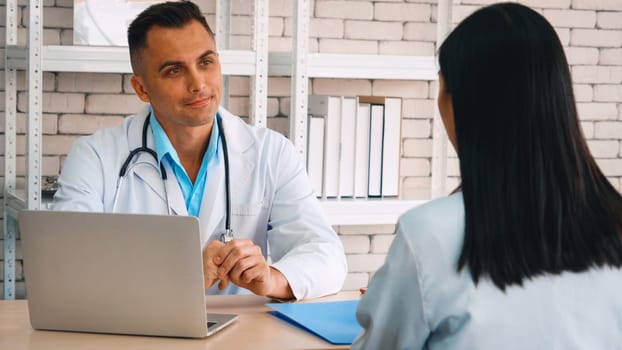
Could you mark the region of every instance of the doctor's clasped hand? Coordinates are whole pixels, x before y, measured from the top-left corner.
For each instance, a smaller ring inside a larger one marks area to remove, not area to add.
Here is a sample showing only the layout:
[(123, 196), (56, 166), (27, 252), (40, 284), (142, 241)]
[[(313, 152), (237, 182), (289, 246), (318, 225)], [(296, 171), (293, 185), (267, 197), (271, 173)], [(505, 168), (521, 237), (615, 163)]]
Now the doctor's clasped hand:
[(218, 288), (223, 291), (227, 286), (229, 282), (249, 290), (258, 295), (267, 296), (283, 299), (289, 299), (293, 296), (286, 279), (281, 272), (268, 265), (261, 252), (261, 248), (248, 239), (234, 240), (227, 243), (214, 240), (208, 244), (203, 253), (205, 280), (205, 289), (209, 288), (218, 282)]

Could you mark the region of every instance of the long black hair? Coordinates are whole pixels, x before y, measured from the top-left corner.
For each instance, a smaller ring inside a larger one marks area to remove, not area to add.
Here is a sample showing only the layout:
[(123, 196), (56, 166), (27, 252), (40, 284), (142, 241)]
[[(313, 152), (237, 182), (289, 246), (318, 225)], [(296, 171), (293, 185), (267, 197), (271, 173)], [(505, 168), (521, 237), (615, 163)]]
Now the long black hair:
[(458, 263), (458, 271), (467, 266), (475, 283), (482, 277), (488, 276), (500, 289), (544, 273), (558, 274), (564, 271), (581, 272), (596, 266), (622, 267), (622, 197), (603, 175), (590, 153), (579, 124), (568, 64), (561, 44), (554, 30), (544, 17), (527, 7), (513, 3), (500, 3), (480, 9), (461, 22), (439, 48), (439, 62), (446, 89), (453, 103), (457, 152), (459, 157), (465, 212), (465, 232), (464, 243)]

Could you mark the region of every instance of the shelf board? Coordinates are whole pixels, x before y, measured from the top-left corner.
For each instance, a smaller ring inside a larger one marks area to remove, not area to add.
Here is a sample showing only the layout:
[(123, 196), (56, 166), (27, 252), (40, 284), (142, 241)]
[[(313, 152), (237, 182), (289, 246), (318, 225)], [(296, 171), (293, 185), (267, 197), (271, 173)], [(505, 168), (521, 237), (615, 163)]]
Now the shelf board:
[[(309, 78), (391, 79), (408, 80), (437, 80), (437, 73), (435, 58), (431, 56), (402, 56), (380, 55), (336, 54), (308, 54), (307, 74)], [(43, 65), (43, 71), (62, 72), (132, 73), (127, 47), (45, 45), (42, 49)], [(221, 50), (219, 54), (222, 66), (222, 75), (235, 76), (251, 76), (255, 74), (255, 53), (251, 51), (237, 50)], [(274, 76), (291, 76), (291, 54), (287, 52), (270, 52), (269, 57), (269, 75)], [(21, 70), (26, 69), (27, 50), (23, 47), (13, 46), (7, 46), (7, 66)]]
[[(16, 189), (13, 193), (9, 192), (5, 200), (6, 204), (5, 208), (8, 216), (15, 218), (17, 218), (19, 211), (27, 209), (26, 200), (26, 192), (23, 188), (21, 189)], [(51, 196), (41, 194), (41, 209), (46, 210), (51, 209), (51, 205), (53, 200)]]
[(5, 203), (6, 213), (9, 217), (17, 218), (19, 211), (26, 209), (25, 192), (24, 190), (18, 190), (14, 193), (10, 192), (6, 193)]
[[(400, 215), (412, 208), (418, 206), (427, 202), (427, 200), (409, 200), (387, 199), (349, 199), (331, 200), (320, 200), (321, 204), (330, 224), (334, 226), (341, 225), (378, 225), (395, 224)], [(16, 218), (19, 211), (26, 208), (24, 199), (25, 191), (18, 189), (15, 194), (8, 194), (7, 199), (7, 207), (9, 216)], [(52, 199), (47, 197), (42, 197), (42, 209), (49, 209)]]
[(343, 199), (339, 200), (320, 200), (321, 204), (330, 224), (334, 226), (341, 225), (377, 225), (396, 224), (400, 215), (412, 208), (428, 202), (428, 200), (409, 200), (387, 199)]
[[(308, 78), (335, 78), (368, 79), (415, 80), (437, 80), (438, 71), (434, 56), (407, 56), (383, 55), (337, 54), (316, 54), (308, 54), (307, 73)], [(269, 56), (269, 75), (286, 76), (291, 75), (291, 54), (287, 52), (272, 52)]]
[[(42, 49), (42, 62), (44, 71), (63, 72), (89, 72), (112, 73), (132, 73), (129, 56), (129, 52), (127, 47), (79, 46), (44, 45)], [(219, 54), (222, 64), (222, 74), (229, 75), (251, 76), (255, 74), (255, 53), (251, 51), (233, 50), (222, 50)], [(9, 46), (7, 50), (8, 65), (13, 68), (20, 69), (26, 69), (27, 50), (23, 47)]]

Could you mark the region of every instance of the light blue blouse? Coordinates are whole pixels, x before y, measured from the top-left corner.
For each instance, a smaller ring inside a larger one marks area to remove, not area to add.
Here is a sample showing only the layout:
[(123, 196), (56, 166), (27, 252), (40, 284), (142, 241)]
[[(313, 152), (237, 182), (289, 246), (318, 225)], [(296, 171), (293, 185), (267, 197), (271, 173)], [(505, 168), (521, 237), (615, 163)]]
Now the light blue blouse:
[(375, 273), (357, 311), (357, 317), (364, 330), (354, 342), (352, 349), (591, 349), (622, 349), (622, 269), (594, 269), (581, 273), (564, 273), (560, 275), (544, 275), (524, 281), (523, 286), (510, 286), (504, 293), (487, 278), (481, 279), (476, 287), (467, 269), (456, 272), (457, 261), (463, 244), (464, 222), (464, 207), (462, 193), (457, 193), (408, 211), (399, 219), (395, 238), (384, 265)]

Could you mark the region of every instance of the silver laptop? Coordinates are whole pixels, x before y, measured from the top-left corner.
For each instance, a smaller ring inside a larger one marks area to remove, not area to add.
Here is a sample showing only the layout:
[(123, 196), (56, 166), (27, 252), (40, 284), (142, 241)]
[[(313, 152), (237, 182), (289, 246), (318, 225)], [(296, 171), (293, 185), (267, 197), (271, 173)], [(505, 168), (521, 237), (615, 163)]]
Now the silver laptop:
[(199, 338), (210, 335), (236, 320), (236, 315), (206, 314), (199, 222), (195, 217), (179, 216), (40, 211), (21, 211), (18, 218), (24, 257), (24, 270), (31, 324), (36, 329)]

